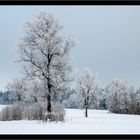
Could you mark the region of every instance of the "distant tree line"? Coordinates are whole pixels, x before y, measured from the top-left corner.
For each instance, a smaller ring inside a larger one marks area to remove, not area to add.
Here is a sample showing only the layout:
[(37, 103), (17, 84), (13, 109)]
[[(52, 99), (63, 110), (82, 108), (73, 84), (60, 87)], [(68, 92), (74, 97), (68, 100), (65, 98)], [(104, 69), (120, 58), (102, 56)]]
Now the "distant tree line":
[(13, 104), (15, 101), (14, 99), (10, 99), (9, 97), (11, 94), (11, 92), (7, 90), (3, 90), (5, 91), (0, 91), (0, 104), (3, 105)]
[(135, 90), (133, 86), (129, 86), (127, 82), (122, 80), (114, 80), (106, 87), (106, 91), (108, 96), (107, 101), (108, 99), (108, 107), (109, 111), (114, 113), (129, 114), (140, 114), (140, 88), (139, 88)]

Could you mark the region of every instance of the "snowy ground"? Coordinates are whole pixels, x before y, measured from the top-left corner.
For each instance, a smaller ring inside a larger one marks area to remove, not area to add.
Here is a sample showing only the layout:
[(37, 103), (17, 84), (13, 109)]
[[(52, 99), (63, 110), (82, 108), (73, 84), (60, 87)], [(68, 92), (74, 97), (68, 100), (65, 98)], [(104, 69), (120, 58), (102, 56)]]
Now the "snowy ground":
[[(0, 134), (140, 134), (140, 116), (138, 115), (122, 115), (109, 113), (108, 111), (96, 110), (89, 110), (89, 117), (87, 118), (84, 117), (84, 110), (72, 109), (66, 109), (66, 111), (65, 122), (54, 123), (43, 123), (39, 121), (26, 121), (28, 120), (20, 121), (6, 121), (4, 122), (0, 121)], [(3, 107), (1, 106), (0, 110)]]

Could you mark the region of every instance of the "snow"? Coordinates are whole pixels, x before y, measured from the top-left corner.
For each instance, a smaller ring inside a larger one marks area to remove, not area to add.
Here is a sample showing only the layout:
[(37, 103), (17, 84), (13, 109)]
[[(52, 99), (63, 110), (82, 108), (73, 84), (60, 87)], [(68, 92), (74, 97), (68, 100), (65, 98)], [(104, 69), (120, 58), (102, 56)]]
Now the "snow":
[[(139, 134), (140, 132), (140, 116), (138, 115), (134, 115), (116, 114), (110, 113), (106, 110), (89, 110), (89, 117), (87, 118), (84, 117), (84, 110), (76, 109), (66, 109), (66, 111), (65, 122), (57, 122), (59, 123), (53, 122), (46, 123), (39, 121), (30, 121), (26, 120), (18, 121), (0, 121), (0, 134)], [(5, 106), (0, 106), (0, 111), (3, 107)]]

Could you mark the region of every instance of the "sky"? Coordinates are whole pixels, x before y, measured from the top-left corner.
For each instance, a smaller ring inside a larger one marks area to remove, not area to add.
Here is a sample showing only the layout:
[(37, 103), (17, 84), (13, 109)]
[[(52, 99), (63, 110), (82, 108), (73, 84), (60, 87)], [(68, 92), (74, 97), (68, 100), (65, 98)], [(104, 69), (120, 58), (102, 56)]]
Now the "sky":
[(119, 79), (128, 81), (129, 84), (135, 87), (140, 87), (140, 6), (0, 6), (0, 89), (4, 89), (7, 83), (13, 79), (22, 75), (22, 64), (15, 62), (18, 59), (17, 46), (18, 43), (23, 36), (24, 26), (25, 22), (30, 21), (34, 16), (39, 14), (40, 11), (45, 11), (54, 15), (59, 18), (60, 24), (64, 26), (64, 33), (67, 35), (71, 34), (75, 36), (77, 42), (72, 50), (71, 55), (72, 59), (71, 61), (73, 68), (82, 71), (85, 67), (89, 67), (93, 71), (103, 87), (110, 83), (114, 79)]

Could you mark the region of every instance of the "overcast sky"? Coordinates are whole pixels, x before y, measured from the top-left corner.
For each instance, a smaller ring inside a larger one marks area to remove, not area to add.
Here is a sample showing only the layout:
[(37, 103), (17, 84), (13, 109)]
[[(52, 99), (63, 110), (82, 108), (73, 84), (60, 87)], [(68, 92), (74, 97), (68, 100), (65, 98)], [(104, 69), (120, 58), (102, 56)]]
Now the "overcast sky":
[(60, 22), (64, 27), (64, 31), (67, 35), (72, 34), (78, 39), (77, 43), (72, 50), (72, 63), (74, 68), (82, 70), (86, 67), (90, 67), (100, 81), (103, 86), (107, 85), (110, 81), (116, 78), (126, 80), (135, 87), (140, 86), (140, 6), (0, 6), (0, 89), (4, 88), (6, 84), (14, 78), (20, 76), (22, 68), (20, 64), (14, 62), (18, 57), (16, 50), (16, 45), (21, 38), (23, 34), (23, 26), (25, 22), (31, 20), (33, 16), (38, 14), (41, 11), (45, 10), (59, 18)]

